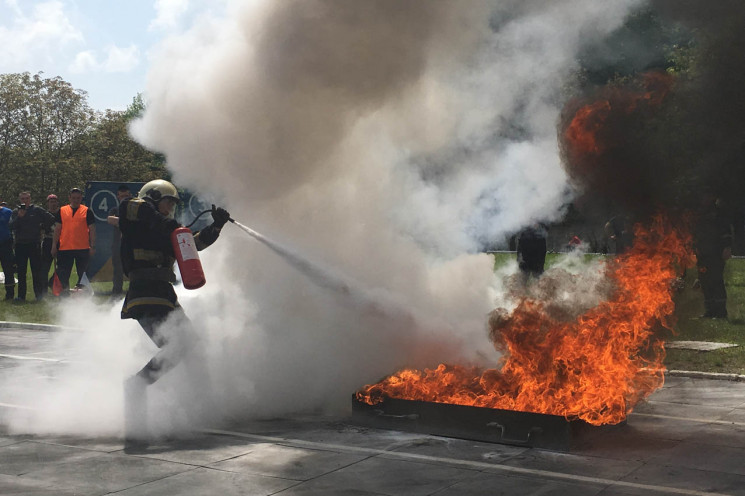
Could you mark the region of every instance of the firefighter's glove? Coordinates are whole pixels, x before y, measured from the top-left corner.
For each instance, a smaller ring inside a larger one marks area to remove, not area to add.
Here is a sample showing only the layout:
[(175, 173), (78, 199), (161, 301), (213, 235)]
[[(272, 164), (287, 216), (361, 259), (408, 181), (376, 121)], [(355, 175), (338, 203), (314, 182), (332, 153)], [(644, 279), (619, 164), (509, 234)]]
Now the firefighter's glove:
[(212, 211), (213, 224), (216, 228), (221, 229), (230, 219), (230, 215), (228, 211), (220, 207), (214, 207)]

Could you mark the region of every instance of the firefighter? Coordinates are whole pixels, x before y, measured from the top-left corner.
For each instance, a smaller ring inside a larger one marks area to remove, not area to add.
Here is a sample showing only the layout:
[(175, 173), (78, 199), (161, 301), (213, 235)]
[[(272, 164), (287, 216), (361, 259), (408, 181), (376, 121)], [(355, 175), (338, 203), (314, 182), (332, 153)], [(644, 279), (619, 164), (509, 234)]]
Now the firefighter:
[(731, 257), (732, 235), (732, 224), (729, 218), (722, 211), (716, 197), (712, 192), (704, 191), (695, 225), (694, 234), (695, 251), (697, 259), (698, 279), (694, 285), (701, 288), (704, 298), (705, 313), (702, 318), (727, 318), (726, 301), (727, 297), (724, 279), (725, 262)]
[[(139, 372), (125, 382), (125, 438), (129, 441), (144, 441), (147, 437), (146, 406), (146, 388), (175, 366), (195, 344), (195, 333), (191, 323), (179, 304), (173, 286), (176, 281), (174, 270), (175, 256), (170, 234), (181, 225), (173, 218), (175, 207), (179, 201), (179, 194), (174, 185), (164, 180), (155, 180), (144, 184), (137, 197), (123, 200), (119, 208), (119, 227), (121, 231), (121, 256), (124, 275), (128, 276), (130, 283), (121, 312), (121, 319), (135, 319), (160, 350)], [(212, 211), (213, 223), (195, 234), (194, 239), (197, 250), (202, 250), (216, 241), (222, 228), (230, 218), (229, 213), (220, 207)], [(160, 327), (167, 320), (178, 332), (168, 337)]]

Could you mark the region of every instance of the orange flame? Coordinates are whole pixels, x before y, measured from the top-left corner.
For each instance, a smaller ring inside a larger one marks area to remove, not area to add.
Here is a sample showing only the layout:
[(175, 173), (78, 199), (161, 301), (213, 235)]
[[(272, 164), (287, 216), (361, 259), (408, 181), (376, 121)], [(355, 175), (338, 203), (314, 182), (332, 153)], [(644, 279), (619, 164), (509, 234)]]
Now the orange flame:
[(599, 99), (583, 106), (578, 109), (564, 131), (565, 141), (569, 147), (570, 156), (575, 159), (581, 157), (596, 156), (605, 151), (606, 146), (600, 133), (611, 114), (628, 115), (642, 108), (655, 108), (661, 104), (671, 89), (674, 77), (664, 72), (651, 71), (641, 75), (639, 79), (632, 84), (625, 86), (615, 86), (606, 88)]
[(606, 100), (601, 100), (591, 104), (585, 105), (579, 109), (565, 131), (565, 137), (572, 147), (572, 153), (579, 155), (596, 154), (602, 151), (601, 147), (596, 136), (598, 131), (606, 120), (611, 108), (610, 102)]
[(498, 349), (505, 352), (501, 370), (441, 364), (435, 369), (403, 370), (374, 385), (368, 385), (355, 394), (358, 400), (370, 404), (380, 403), (385, 397), (448, 403), (558, 415), (571, 419), (581, 419), (594, 425), (613, 424), (623, 421), (637, 402), (664, 384), (664, 344), (654, 333), (662, 327), (672, 329), (671, 317), (674, 309), (672, 282), (676, 280), (681, 268), (691, 265), (690, 236), (675, 229), (660, 216), (653, 221), (651, 228), (636, 227), (636, 243), (629, 252), (605, 264), (607, 276), (615, 285), (614, 296), (572, 321), (566, 322), (550, 316), (543, 301), (524, 299), (511, 314), (496, 315), (492, 320), (492, 336)]

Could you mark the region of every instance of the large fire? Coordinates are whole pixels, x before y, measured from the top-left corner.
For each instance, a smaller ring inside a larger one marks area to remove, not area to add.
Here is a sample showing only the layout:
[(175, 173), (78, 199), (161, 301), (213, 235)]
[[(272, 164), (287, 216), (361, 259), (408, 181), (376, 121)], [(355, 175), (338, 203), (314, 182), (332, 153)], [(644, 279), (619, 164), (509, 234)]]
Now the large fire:
[(629, 252), (605, 263), (606, 277), (614, 285), (610, 298), (575, 318), (568, 320), (550, 309), (546, 302), (525, 297), (511, 313), (495, 311), (490, 320), (491, 334), (496, 348), (504, 353), (499, 370), (441, 364), (436, 369), (403, 370), (374, 385), (367, 385), (355, 395), (359, 401), (375, 405), (387, 397), (448, 403), (558, 415), (571, 419), (580, 419), (595, 425), (620, 423), (638, 402), (664, 384), (664, 344), (659, 331), (672, 328), (674, 282), (683, 268), (691, 264), (690, 238), (659, 215), (648, 229), (637, 225), (635, 244)]

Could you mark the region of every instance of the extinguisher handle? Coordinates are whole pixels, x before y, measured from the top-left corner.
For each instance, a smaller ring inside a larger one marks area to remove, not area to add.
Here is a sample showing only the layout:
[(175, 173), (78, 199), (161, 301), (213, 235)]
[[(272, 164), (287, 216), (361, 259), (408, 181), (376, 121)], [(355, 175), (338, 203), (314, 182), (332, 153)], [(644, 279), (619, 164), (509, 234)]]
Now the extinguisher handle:
[[(189, 228), (196, 223), (199, 218), (203, 215), (208, 213), (212, 213), (213, 215), (213, 220), (214, 218), (214, 214), (217, 210), (219, 208), (215, 206), (217, 205), (212, 204), (212, 208), (210, 209), (205, 210), (201, 212), (193, 219), (191, 223), (185, 226), (185, 227)], [(237, 222), (231, 217), (229, 215), (227, 221), (233, 223)]]
[[(214, 204), (212, 204), (211, 212), (212, 212), (214, 219), (214, 215), (216, 211), (217, 213), (217, 206)], [(229, 215), (227, 220), (232, 223), (235, 223), (235, 220), (231, 217)]]

